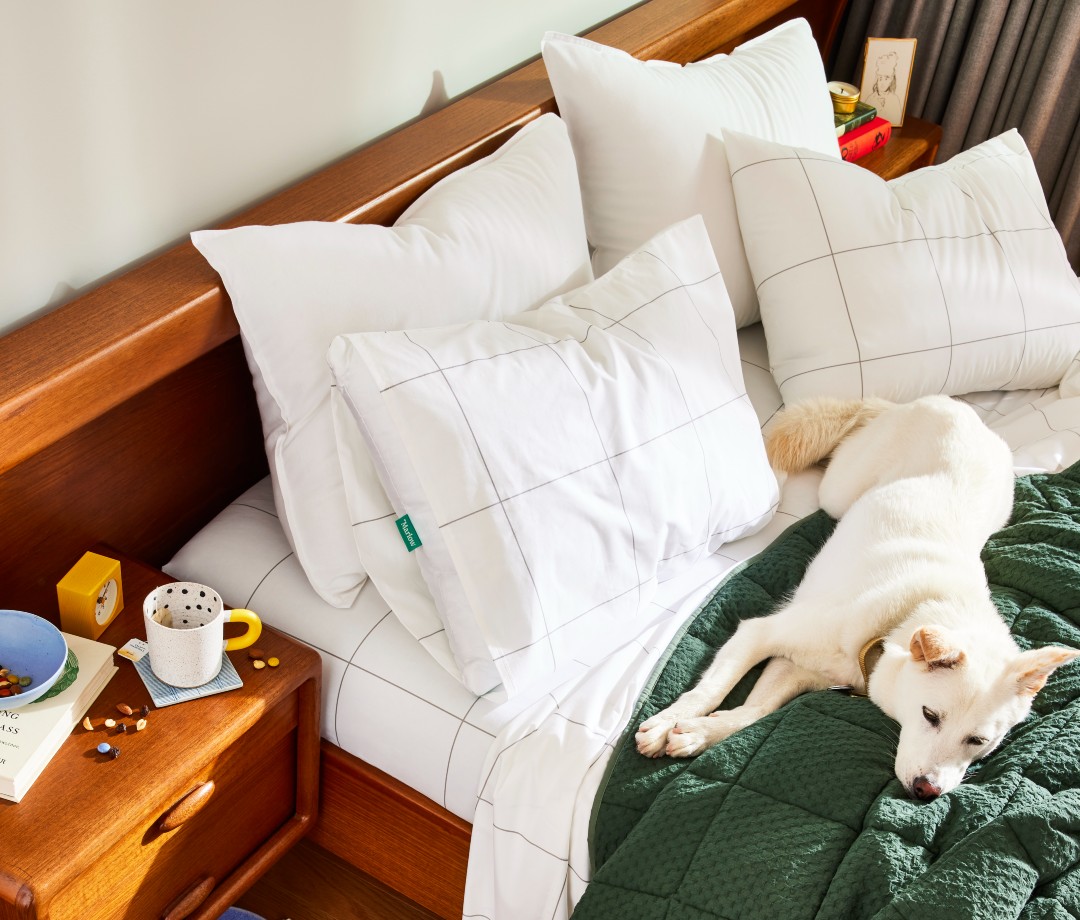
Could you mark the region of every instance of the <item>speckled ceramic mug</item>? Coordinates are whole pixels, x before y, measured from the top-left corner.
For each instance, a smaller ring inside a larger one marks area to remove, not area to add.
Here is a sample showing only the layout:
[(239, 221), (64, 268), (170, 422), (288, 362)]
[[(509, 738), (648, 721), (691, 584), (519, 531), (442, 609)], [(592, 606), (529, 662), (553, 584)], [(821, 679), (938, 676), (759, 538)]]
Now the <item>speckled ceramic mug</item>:
[[(198, 687), (214, 679), (221, 669), (223, 652), (251, 646), (260, 636), (262, 629), (261, 619), (253, 611), (242, 609), (226, 610), (217, 592), (206, 585), (187, 582), (165, 584), (151, 592), (144, 600), (143, 608), (150, 664), (155, 676), (165, 683), (177, 687)], [(249, 628), (239, 636), (225, 640), (223, 633), (224, 622), (245, 622)]]

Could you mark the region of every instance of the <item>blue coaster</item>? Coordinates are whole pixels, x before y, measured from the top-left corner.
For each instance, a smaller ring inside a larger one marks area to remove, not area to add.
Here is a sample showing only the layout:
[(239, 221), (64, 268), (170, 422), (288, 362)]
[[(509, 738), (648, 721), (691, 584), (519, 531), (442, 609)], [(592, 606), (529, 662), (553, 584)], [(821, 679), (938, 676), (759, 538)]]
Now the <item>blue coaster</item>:
[(156, 677), (151, 668), (148, 654), (135, 663), (135, 667), (147, 688), (156, 707), (159, 708), (239, 688), (244, 686), (231, 660), (223, 653), (222, 668), (216, 677), (206, 684), (192, 688), (180, 688), (166, 684)]

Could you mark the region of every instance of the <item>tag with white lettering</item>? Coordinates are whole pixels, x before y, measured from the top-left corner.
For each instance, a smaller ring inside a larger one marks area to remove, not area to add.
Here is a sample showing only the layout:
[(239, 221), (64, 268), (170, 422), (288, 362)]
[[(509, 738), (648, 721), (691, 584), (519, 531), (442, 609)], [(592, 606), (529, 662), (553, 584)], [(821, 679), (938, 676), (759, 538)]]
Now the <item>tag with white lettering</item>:
[(406, 514), (395, 521), (397, 527), (400, 535), (408, 551), (411, 552), (423, 545), (414, 527), (408, 514)]

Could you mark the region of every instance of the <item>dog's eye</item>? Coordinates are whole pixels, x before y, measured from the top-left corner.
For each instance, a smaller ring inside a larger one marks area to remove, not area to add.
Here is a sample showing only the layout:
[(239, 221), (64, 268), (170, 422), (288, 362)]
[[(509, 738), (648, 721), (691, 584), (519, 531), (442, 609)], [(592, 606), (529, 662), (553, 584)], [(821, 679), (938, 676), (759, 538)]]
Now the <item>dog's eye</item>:
[(965, 741), (965, 743), (972, 746), (981, 747), (987, 743), (987, 739), (979, 736), (970, 736)]
[(941, 720), (940, 715), (924, 706), (922, 708), (922, 713), (927, 722), (932, 726), (937, 727)]

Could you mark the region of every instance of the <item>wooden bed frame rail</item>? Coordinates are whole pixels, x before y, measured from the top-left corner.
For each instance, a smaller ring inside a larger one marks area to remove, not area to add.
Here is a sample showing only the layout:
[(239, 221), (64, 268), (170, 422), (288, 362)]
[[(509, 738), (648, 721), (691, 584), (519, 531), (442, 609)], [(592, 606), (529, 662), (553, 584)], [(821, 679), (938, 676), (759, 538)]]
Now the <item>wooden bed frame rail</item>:
[[(267, 472), (260, 426), (234, 313), (216, 274), (187, 241), (0, 338), (0, 582), (3, 607), (28, 609), (56, 619), (55, 583), (89, 546), (104, 543), (159, 566), (233, 498)], [(443, 108), (367, 146), (229, 220), (224, 226), (305, 220), (390, 223), (420, 194), (451, 172), (494, 151), (523, 124), (556, 107), (541, 59), (537, 59)], [(453, 916), (461, 901), (468, 826), (329, 745), (324, 745), (324, 803), (316, 840), (444, 916)], [(806, 16), (825, 54), (839, 25), (844, 0), (649, 0), (587, 34), (640, 57), (688, 62), (725, 50), (794, 16)], [(433, 845), (450, 867), (430, 891), (416, 891), (417, 878), (399, 868), (410, 860), (422, 860)], [(386, 810), (384, 831), (349, 817), (369, 810), (373, 788), (384, 792)]]

